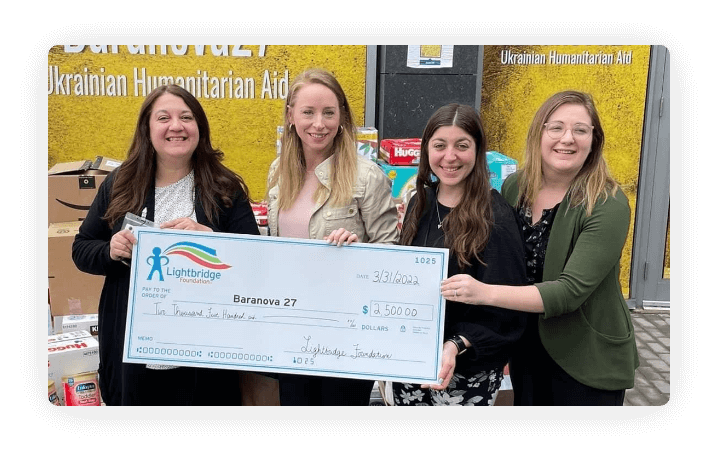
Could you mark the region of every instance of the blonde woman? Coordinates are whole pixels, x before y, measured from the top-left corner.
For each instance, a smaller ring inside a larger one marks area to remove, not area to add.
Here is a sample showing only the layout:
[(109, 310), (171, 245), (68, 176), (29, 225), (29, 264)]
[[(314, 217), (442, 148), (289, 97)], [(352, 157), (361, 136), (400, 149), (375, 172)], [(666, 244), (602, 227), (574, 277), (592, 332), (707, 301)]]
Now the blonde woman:
[[(394, 243), (398, 240), (398, 216), (396, 206), (391, 197), (390, 181), (376, 164), (358, 156), (353, 118), (345, 93), (334, 76), (325, 70), (313, 69), (302, 73), (291, 83), (286, 100), (284, 127), (280, 157), (270, 167), (268, 189), (268, 220), (270, 235), (276, 236), (311, 239), (324, 239), (339, 246), (355, 242)], [(280, 374), (279, 379), (281, 405), (368, 405), (374, 381)]]
[(567, 91), (554, 94), (537, 111), (528, 132), (525, 163), (522, 169), (507, 179), (502, 188), (502, 195), (517, 209), (523, 233), (530, 286), (518, 287), (485, 284), (466, 276), (453, 276), (442, 284), (443, 296), (470, 304), (522, 310), (533, 314), (519, 348), (509, 364), (516, 405), (622, 405), (626, 389), (633, 387), (635, 368), (639, 365), (631, 317), (622, 294), (619, 279), (620, 256), (627, 236), (630, 219), (630, 209), (625, 195), (610, 175), (603, 156), (604, 134), (592, 96), (581, 92)]

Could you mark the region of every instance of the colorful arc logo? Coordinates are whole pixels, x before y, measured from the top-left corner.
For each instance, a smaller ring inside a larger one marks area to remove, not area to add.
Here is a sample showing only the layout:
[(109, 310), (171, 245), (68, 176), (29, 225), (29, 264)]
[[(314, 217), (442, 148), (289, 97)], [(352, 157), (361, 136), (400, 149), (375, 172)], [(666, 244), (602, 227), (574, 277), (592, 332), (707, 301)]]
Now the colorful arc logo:
[(191, 242), (179, 242), (170, 246), (164, 251), (163, 255), (181, 255), (202, 266), (212, 269), (221, 270), (230, 268), (231, 266), (222, 262), (216, 255), (216, 250), (207, 247), (203, 245)]

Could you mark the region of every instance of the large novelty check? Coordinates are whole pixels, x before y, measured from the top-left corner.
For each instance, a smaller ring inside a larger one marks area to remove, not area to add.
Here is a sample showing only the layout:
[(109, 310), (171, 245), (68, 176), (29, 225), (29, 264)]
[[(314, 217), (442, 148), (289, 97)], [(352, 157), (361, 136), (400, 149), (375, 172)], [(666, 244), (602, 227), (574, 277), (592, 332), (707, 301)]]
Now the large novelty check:
[(321, 241), (257, 236), (154, 229), (142, 227), (134, 229), (137, 240), (133, 255), (124, 352), (124, 362), (204, 367), (436, 384), (441, 361), (445, 302), (440, 293), (440, 282), (447, 276), (448, 250), (376, 244), (357, 244), (339, 247)]

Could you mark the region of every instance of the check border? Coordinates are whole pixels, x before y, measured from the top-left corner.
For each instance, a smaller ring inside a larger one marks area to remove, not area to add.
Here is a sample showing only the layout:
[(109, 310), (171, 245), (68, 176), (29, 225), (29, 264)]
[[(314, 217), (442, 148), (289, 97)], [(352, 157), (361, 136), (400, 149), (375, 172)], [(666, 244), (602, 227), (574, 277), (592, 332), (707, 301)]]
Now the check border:
[[(445, 279), (448, 267), (448, 249), (440, 249), (409, 246), (361, 243), (338, 247), (325, 241), (219, 233), (205, 233), (171, 230), (163, 230), (142, 227), (134, 230), (138, 241), (136, 248), (137, 255), (133, 255), (131, 267), (131, 283), (128, 304), (126, 336), (123, 358), (125, 362), (148, 364), (163, 364), (181, 366), (214, 367), (225, 369), (280, 373), (291, 373), (309, 375), (396, 381), (404, 381), (414, 383), (436, 383), (441, 362), (445, 305), (445, 300), (437, 290), (436, 336), (434, 342), (436, 349), (431, 357), (433, 365), (431, 369), (435, 376), (413, 376), (409, 378), (404, 375), (388, 373), (380, 370), (374, 371), (363, 369), (346, 369), (293, 366), (271, 366), (250, 360), (217, 360), (169, 359), (165, 357), (146, 355), (139, 356), (134, 353), (135, 329), (135, 313), (138, 296), (135, 284), (141, 283), (140, 269), (137, 265), (138, 258), (144, 258), (142, 249), (143, 239), (155, 236), (198, 239), (205, 238), (220, 238), (224, 241), (259, 243), (281, 243), (288, 247), (313, 245), (315, 248), (340, 249), (361, 249), (378, 250), (423, 256), (429, 254), (438, 258), (439, 263), (437, 267), (442, 271)], [(275, 323), (261, 322), (265, 324), (283, 324)], [(223, 306), (227, 303), (217, 303)]]

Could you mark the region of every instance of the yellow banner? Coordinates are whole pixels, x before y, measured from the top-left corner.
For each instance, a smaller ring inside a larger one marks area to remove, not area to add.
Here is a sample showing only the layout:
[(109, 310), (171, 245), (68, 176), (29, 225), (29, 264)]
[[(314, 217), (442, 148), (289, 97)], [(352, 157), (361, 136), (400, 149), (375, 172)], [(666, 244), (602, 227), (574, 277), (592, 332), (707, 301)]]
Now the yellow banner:
[(342, 84), (359, 125), (363, 123), (365, 108), (366, 46), (203, 45), (60, 45), (51, 47), (48, 57), (48, 169), (57, 163), (93, 159), (98, 155), (124, 160), (134, 131), (140, 107), (146, 95), (157, 86), (172, 83), (182, 86), (198, 98), (209, 118), (213, 145), (225, 153), (225, 164), (244, 178), (254, 199), (262, 199), (266, 190), (267, 171), (276, 154), (276, 127), (283, 124), (282, 110), (288, 87), (294, 77), (306, 68), (317, 67), (331, 71)]
[[(650, 46), (485, 46), (484, 51), (481, 114), (487, 133), (489, 149), (497, 151), (523, 162), (525, 142), (529, 126), (536, 111), (549, 96), (563, 90), (577, 90), (590, 93), (594, 98), (606, 136), (604, 153), (612, 174), (628, 197), (634, 217), (646, 96)], [(631, 256), (634, 223), (633, 219), (621, 262), (621, 281), (626, 297), (629, 289)]]

